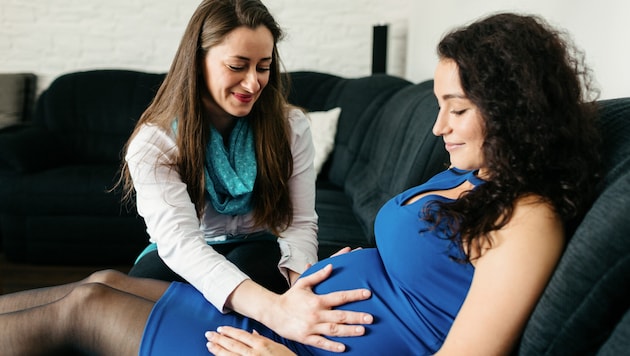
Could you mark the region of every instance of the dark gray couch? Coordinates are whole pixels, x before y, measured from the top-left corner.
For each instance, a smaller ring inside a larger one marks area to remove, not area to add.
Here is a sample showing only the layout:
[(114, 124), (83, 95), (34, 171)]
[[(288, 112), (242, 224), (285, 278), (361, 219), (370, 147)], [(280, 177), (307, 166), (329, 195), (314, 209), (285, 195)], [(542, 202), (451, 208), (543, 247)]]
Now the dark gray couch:
[[(93, 71), (70, 74), (58, 79), (40, 99), (32, 126), (0, 134), (0, 177), (7, 177), (0, 185), (0, 221), (7, 258), (37, 262), (44, 258), (64, 264), (89, 258), (103, 258), (107, 264), (122, 258), (128, 261), (147, 243), (142, 224), (133, 213), (120, 208), (115, 194), (105, 193), (115, 176), (122, 146), (140, 112), (148, 103), (163, 76), (129, 71)], [(290, 101), (312, 112), (342, 107), (334, 149), (318, 178), (316, 207), (320, 218), (320, 257), (326, 257), (342, 246), (374, 246), (373, 223), (376, 212), (386, 200), (405, 189), (422, 182), (445, 168), (447, 156), (442, 143), (430, 133), (437, 111), (431, 81), (415, 84), (393, 76), (377, 75), (361, 78), (343, 78), (322, 73), (290, 72), (292, 86)], [(601, 127), (604, 139), (605, 177), (598, 187), (599, 197), (575, 232), (557, 269), (527, 325), (516, 353), (524, 355), (566, 355), (585, 354), (618, 355), (630, 350), (630, 109), (630, 98), (601, 101)], [(71, 152), (82, 158), (66, 161)]]

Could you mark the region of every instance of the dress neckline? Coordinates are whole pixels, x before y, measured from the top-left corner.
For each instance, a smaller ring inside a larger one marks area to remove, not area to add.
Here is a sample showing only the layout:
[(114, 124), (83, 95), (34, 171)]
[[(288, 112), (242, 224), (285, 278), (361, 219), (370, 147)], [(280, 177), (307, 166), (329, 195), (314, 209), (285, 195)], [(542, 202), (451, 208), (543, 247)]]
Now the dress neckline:
[[(464, 170), (456, 168), (450, 168), (435, 176), (425, 183), (410, 189), (404, 193), (400, 195), (399, 206), (412, 206), (424, 202), (428, 199), (453, 200), (442, 195), (434, 193), (426, 193), (428, 192), (453, 189), (468, 181), (475, 187), (476, 187), (484, 183), (485, 181), (477, 176), (478, 170)], [(438, 178), (440, 180), (449, 179), (451, 183), (446, 189), (444, 186), (436, 187), (434, 179)], [(422, 194), (423, 196), (409, 203), (409, 201)]]
[[(451, 171), (459, 175), (465, 176), (467, 181), (468, 181), (474, 185), (475, 187), (485, 182), (482, 178), (478, 177), (478, 174), (479, 170), (464, 170), (456, 168), (452, 167), (454, 168), (449, 168), (449, 171)], [(460, 184), (464, 182), (462, 181), (461, 180)]]

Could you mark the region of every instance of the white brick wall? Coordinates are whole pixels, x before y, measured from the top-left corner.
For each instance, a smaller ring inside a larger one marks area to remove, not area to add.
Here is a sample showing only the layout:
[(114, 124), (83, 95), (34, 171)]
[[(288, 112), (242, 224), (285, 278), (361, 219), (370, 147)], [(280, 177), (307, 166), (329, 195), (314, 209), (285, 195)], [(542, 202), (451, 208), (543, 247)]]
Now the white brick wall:
[[(167, 71), (184, 29), (199, 0), (110, 0), (106, 1), (86, 0), (0, 0), (0, 72), (35, 72), (39, 77), (39, 90), (43, 89), (58, 75), (72, 71), (102, 68), (123, 68), (159, 72)], [(371, 68), (371, 55), (372, 25), (379, 23), (389, 23), (388, 73), (404, 77), (409, 8), (412, 0), (263, 0), (288, 35), (279, 46), (286, 70), (315, 70), (350, 77), (369, 75)]]

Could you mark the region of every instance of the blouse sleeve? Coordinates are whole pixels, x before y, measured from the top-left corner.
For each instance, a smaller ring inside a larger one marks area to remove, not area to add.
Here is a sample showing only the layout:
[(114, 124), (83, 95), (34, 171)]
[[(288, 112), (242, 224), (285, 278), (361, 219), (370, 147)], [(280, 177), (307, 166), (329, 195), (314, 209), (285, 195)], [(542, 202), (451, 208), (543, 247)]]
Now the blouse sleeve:
[(136, 192), (137, 208), (138, 212), (144, 219), (151, 241), (157, 243), (159, 255), (171, 269), (193, 285), (203, 294), (205, 298), (220, 310), (226, 312), (224, 305), (231, 292), (248, 277), (234, 265), (206, 244), (195, 209), (186, 188), (173, 164), (177, 149), (173, 137), (156, 126), (143, 126), (130, 144), (125, 158), (127, 162)]
[(278, 239), (282, 255), (279, 265), (281, 271), (288, 279), (288, 270), (292, 270), (300, 274), (306, 269), (306, 265), (317, 263), (317, 227), (318, 217), (315, 211), (315, 183), (316, 175), (313, 163), (315, 153), (308, 119), (302, 111), (297, 109), (292, 109), (289, 114), (289, 121), (291, 126), (292, 136), (293, 173), (289, 181), (289, 186), (293, 207), (293, 223), (281, 234), (281, 238)]

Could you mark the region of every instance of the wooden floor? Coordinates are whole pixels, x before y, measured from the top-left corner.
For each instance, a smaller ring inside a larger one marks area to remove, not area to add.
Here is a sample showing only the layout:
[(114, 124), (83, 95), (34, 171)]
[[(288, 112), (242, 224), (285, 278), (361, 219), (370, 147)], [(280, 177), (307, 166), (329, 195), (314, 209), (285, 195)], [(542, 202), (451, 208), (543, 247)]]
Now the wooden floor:
[(131, 266), (62, 266), (42, 265), (22, 264), (10, 263), (0, 253), (0, 294), (5, 294), (29, 289), (52, 286), (67, 283), (74, 282), (84, 278), (95, 271), (111, 268), (127, 273)]

